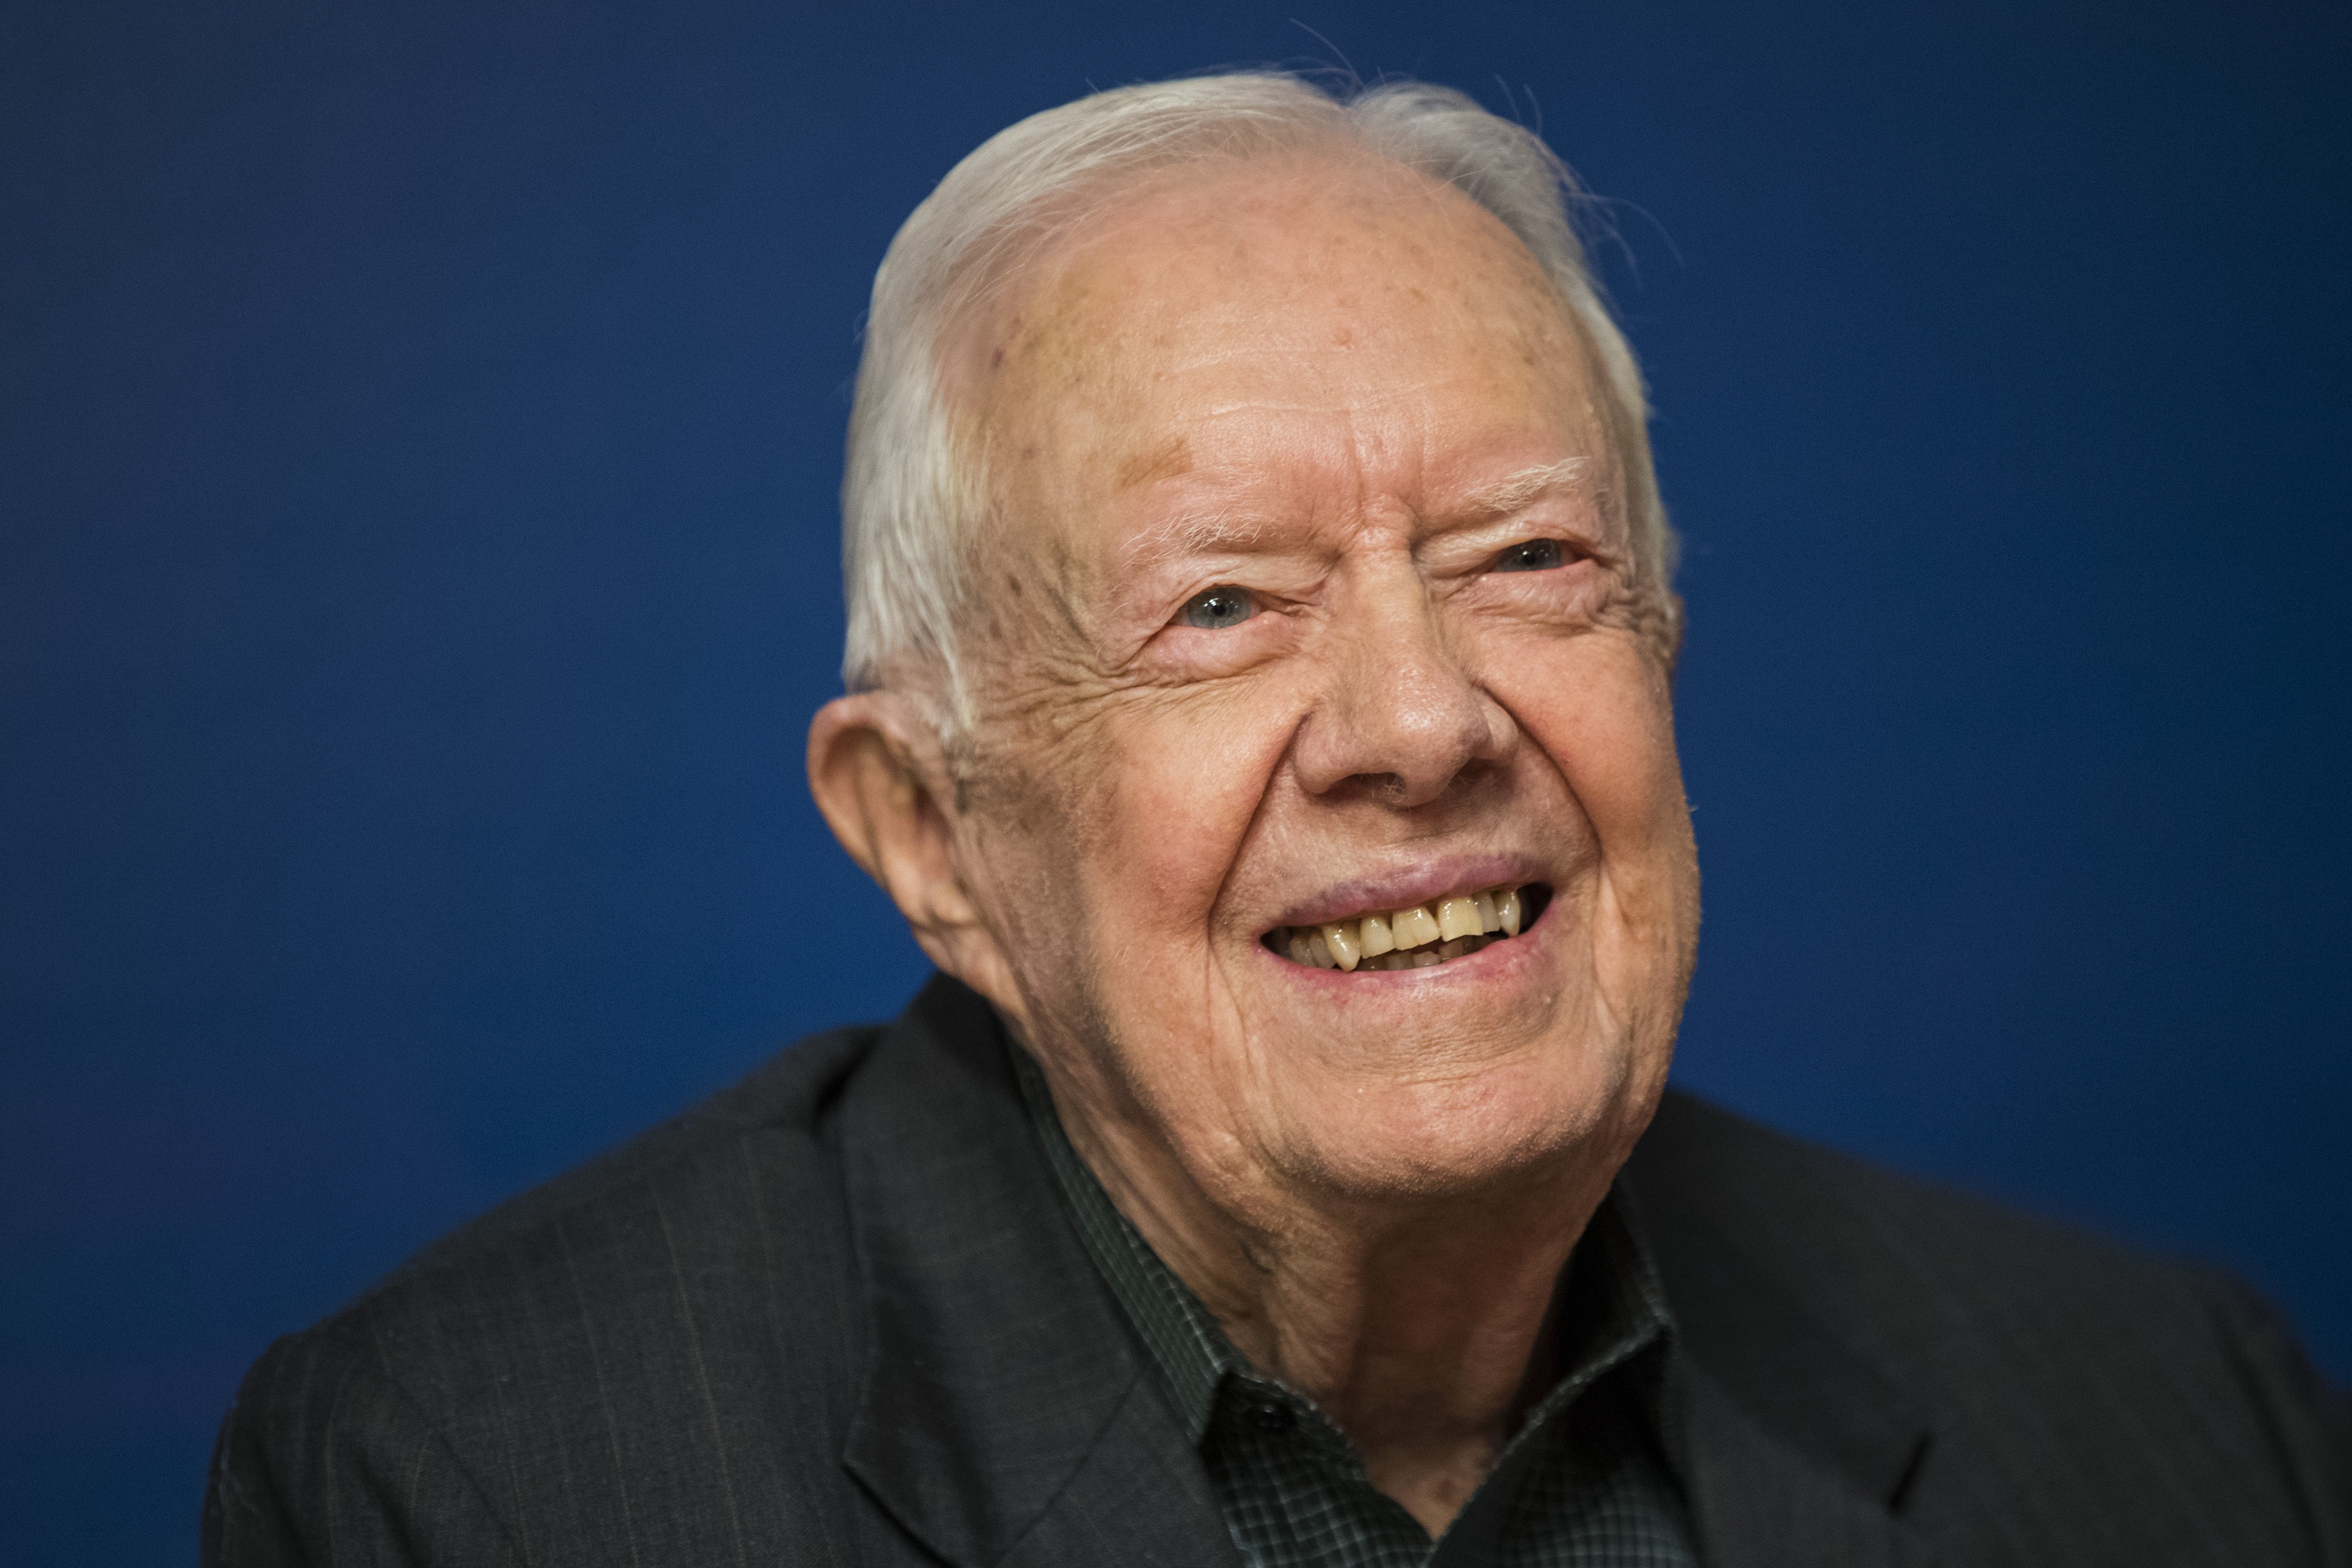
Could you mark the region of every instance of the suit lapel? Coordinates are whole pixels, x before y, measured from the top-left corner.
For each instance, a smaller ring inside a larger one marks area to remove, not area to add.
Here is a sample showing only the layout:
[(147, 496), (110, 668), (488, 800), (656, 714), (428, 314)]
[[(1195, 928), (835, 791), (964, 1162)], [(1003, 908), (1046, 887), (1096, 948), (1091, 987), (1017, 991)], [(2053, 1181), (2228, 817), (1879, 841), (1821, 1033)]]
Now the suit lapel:
[(1207, 1474), (1149, 1377), (1133, 1382), (1099, 1441), (1092, 1447), (1033, 1527), (1003, 1561), (1003, 1568), (1047, 1568), (1051, 1565), (1135, 1564), (1139, 1568), (1241, 1568)]
[(1927, 1542), (1898, 1518), (1901, 1502), (1929, 1453), (1933, 1429), (1927, 1412), (1898, 1384), (1827, 1327), (1807, 1303), (1805, 1289), (1836, 1288), (1834, 1260), (1811, 1259), (1793, 1269), (1775, 1267), (1754, 1227), (1727, 1218), (1722, 1204), (1740, 1173), (1717, 1166), (1703, 1131), (1672, 1093), (1620, 1181), (1628, 1213), (1654, 1260), (1677, 1324), (1670, 1418), (1705, 1562), (1712, 1568), (1909, 1568), (1935, 1561)]
[(905, 1528), (940, 1555), (966, 1568), (1134, 1562), (1172, 1568), (1223, 1568), (1235, 1561), (1211, 1488), (1066, 1218), (1030, 1130), (992, 1012), (966, 987), (939, 978), (893, 1027), (845, 1092), (839, 1121), (847, 1192), (871, 1314), (870, 1364), (844, 1462)]
[(1676, 1368), (1685, 1466), (1701, 1560), (1710, 1568), (1927, 1568), (1937, 1560), (1929, 1545), (1894, 1516), (1883, 1501), (1759, 1422), (1702, 1366), (1683, 1357)]

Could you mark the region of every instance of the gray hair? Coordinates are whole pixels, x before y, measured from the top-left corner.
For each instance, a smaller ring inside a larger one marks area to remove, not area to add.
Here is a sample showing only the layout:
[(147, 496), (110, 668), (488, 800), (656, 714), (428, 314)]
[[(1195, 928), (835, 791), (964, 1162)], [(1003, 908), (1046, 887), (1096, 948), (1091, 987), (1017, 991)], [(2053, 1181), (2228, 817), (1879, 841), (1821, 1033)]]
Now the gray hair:
[(1583, 197), (1570, 172), (1531, 130), (1487, 112), (1464, 93), (1428, 84), (1392, 81), (1337, 94), (1292, 74), (1251, 71), (1105, 90), (1027, 118), (993, 136), (959, 163), (901, 226), (876, 276), (850, 427), (842, 500), (847, 621), (843, 677), (853, 691), (920, 677), (942, 730), (962, 732), (972, 719), (956, 631), (968, 564), (990, 505), (979, 453), (959, 436), (941, 379), (939, 345), (959, 313), (1082, 214), (1084, 197), (1170, 166), (1321, 147), (1352, 150), (1453, 185), (1495, 215), (1522, 241), (1555, 285), (1601, 372), (1604, 418), (1619, 447), (1637, 600), (1671, 651), (1680, 612), (1667, 588), (1675, 551), (1651, 467), (1642, 372), (1601, 299), (1570, 214)]

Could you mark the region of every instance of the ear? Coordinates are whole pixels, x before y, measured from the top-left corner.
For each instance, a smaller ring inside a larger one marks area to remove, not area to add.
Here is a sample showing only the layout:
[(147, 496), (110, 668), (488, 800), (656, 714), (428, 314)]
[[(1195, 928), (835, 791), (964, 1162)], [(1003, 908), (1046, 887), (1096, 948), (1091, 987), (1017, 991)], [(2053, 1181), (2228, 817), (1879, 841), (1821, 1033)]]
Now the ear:
[(953, 779), (935, 732), (904, 696), (886, 690), (838, 697), (820, 709), (812, 722), (806, 756), (810, 787), (821, 811), (847, 852), (891, 896), (926, 955), (943, 970), (971, 986), (1013, 1019), (1023, 1014), (1009, 967), (966, 878), (958, 852), (960, 816)]

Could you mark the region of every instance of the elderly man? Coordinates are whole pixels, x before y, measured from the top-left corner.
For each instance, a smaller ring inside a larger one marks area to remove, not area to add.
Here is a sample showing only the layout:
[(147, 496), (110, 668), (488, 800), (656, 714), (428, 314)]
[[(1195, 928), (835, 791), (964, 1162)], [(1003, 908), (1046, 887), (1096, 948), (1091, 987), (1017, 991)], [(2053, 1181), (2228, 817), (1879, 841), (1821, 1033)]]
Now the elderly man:
[(1635, 364), (1597, 298), (1567, 220), (1565, 173), (1533, 135), (1443, 89), (1391, 85), (1340, 100), (1283, 76), (1251, 74), (1106, 92), (1012, 127), (963, 162), (905, 225), (877, 277), (845, 485), (851, 688), (813, 724), (809, 776), (827, 819), (943, 973), (897, 1024), (806, 1041), (719, 1100), (460, 1232), (257, 1367), (224, 1431), (206, 1526), (214, 1563), (1481, 1564), (2342, 1563), (2352, 1551), (2342, 1417), (2270, 1316), (2229, 1283), (2118, 1253), (1800, 1146), (1664, 1091), (1699, 920), (1697, 864), (1674, 747), (1669, 684), (1680, 628)]

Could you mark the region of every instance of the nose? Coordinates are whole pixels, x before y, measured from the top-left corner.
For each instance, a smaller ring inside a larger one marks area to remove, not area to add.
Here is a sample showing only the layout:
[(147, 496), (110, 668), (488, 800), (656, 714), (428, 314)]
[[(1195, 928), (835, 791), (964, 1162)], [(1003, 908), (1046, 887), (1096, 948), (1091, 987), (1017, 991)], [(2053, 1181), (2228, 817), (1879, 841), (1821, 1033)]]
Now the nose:
[(1445, 641), (1436, 610), (1417, 573), (1390, 583), (1329, 632), (1334, 643), (1329, 676), (1294, 741), (1293, 765), (1301, 786), (1313, 796), (1356, 791), (1396, 808), (1418, 807), (1438, 800), (1465, 774), (1501, 765), (1514, 754), (1520, 734), (1511, 716), (1468, 673)]

